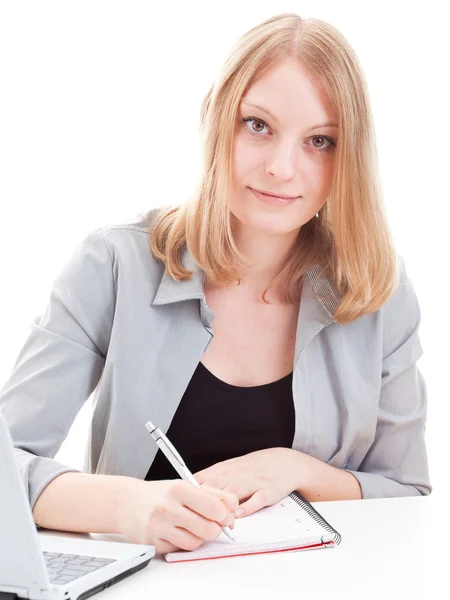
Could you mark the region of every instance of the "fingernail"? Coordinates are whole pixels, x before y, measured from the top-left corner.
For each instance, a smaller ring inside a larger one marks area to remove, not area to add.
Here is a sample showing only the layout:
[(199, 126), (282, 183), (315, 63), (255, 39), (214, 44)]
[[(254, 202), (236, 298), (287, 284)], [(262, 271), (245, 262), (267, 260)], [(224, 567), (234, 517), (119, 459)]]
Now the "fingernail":
[(238, 508), (235, 512), (235, 516), (237, 517), (241, 516), (244, 512), (244, 510), (240, 508)]

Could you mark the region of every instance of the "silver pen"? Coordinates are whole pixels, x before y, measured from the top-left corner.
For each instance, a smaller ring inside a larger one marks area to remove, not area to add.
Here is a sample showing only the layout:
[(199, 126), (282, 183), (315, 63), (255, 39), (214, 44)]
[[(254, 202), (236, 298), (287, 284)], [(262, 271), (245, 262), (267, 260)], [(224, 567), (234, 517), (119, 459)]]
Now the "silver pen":
[[(189, 481), (197, 487), (201, 489), (201, 486), (187, 467), (184, 461), (173, 445), (164, 433), (159, 428), (154, 426), (149, 420), (145, 425), (153, 439), (183, 480)], [(228, 526), (223, 526), (222, 530), (231, 540), (235, 541), (234, 535)]]

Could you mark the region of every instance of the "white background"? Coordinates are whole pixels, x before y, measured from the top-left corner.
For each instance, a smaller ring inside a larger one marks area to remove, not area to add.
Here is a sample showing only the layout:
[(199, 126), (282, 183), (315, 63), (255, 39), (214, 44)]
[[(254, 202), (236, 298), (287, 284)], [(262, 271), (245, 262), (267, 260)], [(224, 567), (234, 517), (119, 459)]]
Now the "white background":
[[(418, 364), (426, 379), (429, 405), (426, 431), (431, 475), (435, 493), (449, 492), (448, 473), (449, 368), (448, 279), (449, 157), (449, 36), (443, 1), (401, 2), (320, 1), (212, 2), (114, 2), (58, 0), (33, 2), (3, 1), (0, 5), (0, 190), (2, 225), (0, 239), (0, 387), (8, 378), (17, 355), (29, 333), (31, 320), (45, 309), (53, 280), (84, 235), (96, 227), (134, 219), (138, 213), (159, 205), (182, 202), (190, 192), (198, 166), (198, 125), (201, 102), (232, 45), (243, 33), (266, 18), (284, 12), (322, 19), (337, 27), (355, 49), (367, 78), (374, 117), (386, 208), (398, 251), (403, 255), (423, 312), (420, 336), (424, 353)], [(91, 408), (86, 402), (56, 458), (81, 469)]]

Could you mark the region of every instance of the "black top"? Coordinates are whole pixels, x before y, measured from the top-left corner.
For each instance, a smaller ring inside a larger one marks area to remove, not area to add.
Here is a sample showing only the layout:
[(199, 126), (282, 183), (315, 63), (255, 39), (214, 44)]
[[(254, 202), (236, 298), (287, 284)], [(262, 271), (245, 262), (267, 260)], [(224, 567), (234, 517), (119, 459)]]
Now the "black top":
[[(271, 447), (292, 447), (295, 425), (295, 416), (292, 389), (292, 372), (281, 379), (267, 384), (248, 387), (235, 386), (222, 381), (199, 362), (179, 405), (167, 432), (167, 436), (184, 460), (187, 467), (194, 473), (219, 462)], [(156, 456), (144, 480), (176, 479), (180, 477), (163, 453), (158, 449)]]

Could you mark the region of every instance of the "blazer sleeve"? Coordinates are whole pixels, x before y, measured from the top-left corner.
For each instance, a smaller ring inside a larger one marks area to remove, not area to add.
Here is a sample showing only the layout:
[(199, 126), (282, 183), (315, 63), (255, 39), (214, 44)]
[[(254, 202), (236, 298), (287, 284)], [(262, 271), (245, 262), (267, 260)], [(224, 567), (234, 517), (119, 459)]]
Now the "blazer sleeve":
[(423, 353), (418, 332), (421, 320), (421, 311), (412, 282), (407, 274), (403, 258), (399, 254), (400, 282), (395, 295), (382, 307), (383, 325), (383, 350), (381, 384), (376, 432), (374, 441), (357, 471), (346, 469), (358, 479), (361, 489), (363, 498), (429, 495), (433, 489), (430, 483), (425, 437), (425, 429), (427, 406), (427, 393), (425, 380), (416, 363)]
[(115, 302), (112, 260), (102, 235), (96, 229), (87, 235), (74, 251), (53, 283), (47, 305), (43, 313), (32, 321), (31, 330), (15, 361), (12, 372), (0, 391), (0, 406), (10, 430), (18, 467), (32, 508), (43, 489), (57, 476), (65, 472), (81, 472), (53, 459), (66, 437), (77, 414), (96, 386), (102, 373), (111, 331)]

